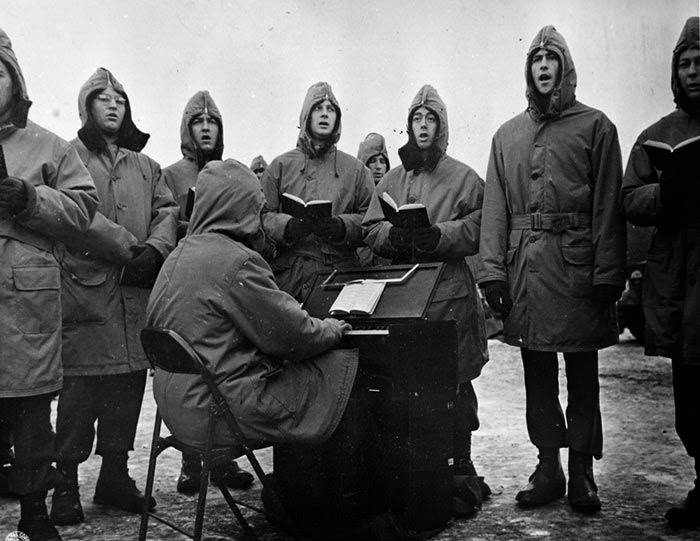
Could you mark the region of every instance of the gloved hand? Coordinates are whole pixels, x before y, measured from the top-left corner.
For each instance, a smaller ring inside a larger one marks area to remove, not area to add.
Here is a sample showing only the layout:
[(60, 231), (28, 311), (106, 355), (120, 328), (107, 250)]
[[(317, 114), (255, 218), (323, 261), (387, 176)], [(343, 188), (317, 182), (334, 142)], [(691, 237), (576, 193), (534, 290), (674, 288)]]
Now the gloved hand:
[(121, 281), (122, 285), (133, 286), (143, 288), (151, 288), (155, 282), (157, 276), (163, 261), (161, 254), (154, 248), (147, 244), (143, 244), (131, 247), (133, 255), (132, 259), (125, 265)]
[(15, 215), (20, 213), (26, 209), (28, 198), (27, 190), (23, 181), (15, 177), (8, 176), (4, 179), (0, 180), (0, 210), (7, 211), (10, 215)]
[(338, 242), (344, 239), (346, 231), (345, 225), (342, 219), (336, 216), (326, 220), (319, 222), (315, 231), (318, 236), (326, 240), (333, 242)]
[(513, 305), (506, 282), (497, 280), (482, 283), (481, 286), (488, 304), (501, 319), (506, 319)]
[(287, 243), (293, 244), (307, 237), (313, 230), (313, 223), (294, 217), (292, 217), (287, 223), (284, 233), (284, 238)]
[(599, 284), (593, 286), (592, 298), (595, 304), (602, 308), (605, 308), (613, 304), (619, 300), (623, 292), (623, 288), (618, 286), (607, 284)]
[(394, 248), (399, 251), (410, 249), (412, 245), (412, 237), (409, 229), (392, 226), (389, 231), (388, 238)]
[(417, 248), (426, 251), (433, 251), (437, 246), (441, 236), (441, 229), (435, 225), (427, 227), (418, 229), (414, 231), (414, 240)]

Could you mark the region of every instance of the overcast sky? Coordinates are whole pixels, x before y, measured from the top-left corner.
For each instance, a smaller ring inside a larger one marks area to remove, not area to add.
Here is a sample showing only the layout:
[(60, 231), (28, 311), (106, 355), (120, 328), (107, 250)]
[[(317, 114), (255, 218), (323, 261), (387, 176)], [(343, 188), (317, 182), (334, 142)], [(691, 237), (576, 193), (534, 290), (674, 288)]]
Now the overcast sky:
[(419, 88), (427, 82), (435, 86), (447, 105), (450, 128), (449, 153), (485, 175), (491, 138), (498, 126), (525, 108), (523, 69), (526, 50), (538, 29), (552, 23), (566, 38), (578, 72), (578, 100), (604, 111), (618, 127), (625, 161), (639, 131), (674, 108), (670, 87), (670, 55), (686, 18), (698, 13), (698, 0), (549, 0), (323, 1), (127, 0), (3, 1), (1, 25), (12, 40), (32, 98), (31, 119), (70, 140), (79, 126), (77, 103), (78, 89), (99, 65), (109, 68), (126, 88), (137, 125), (152, 136), (144, 151), (165, 166), (179, 159), (179, 126), (185, 102), (195, 91), (208, 88), (223, 114), (226, 156), (248, 163), (261, 152), (268, 161), (295, 145), (300, 108), (307, 88), (317, 80), (329, 81), (340, 103), (343, 116), (343, 132), (338, 148), (355, 155), (360, 140), (371, 130), (386, 136), (392, 165), (398, 165), (397, 150), (404, 143), (407, 108)]

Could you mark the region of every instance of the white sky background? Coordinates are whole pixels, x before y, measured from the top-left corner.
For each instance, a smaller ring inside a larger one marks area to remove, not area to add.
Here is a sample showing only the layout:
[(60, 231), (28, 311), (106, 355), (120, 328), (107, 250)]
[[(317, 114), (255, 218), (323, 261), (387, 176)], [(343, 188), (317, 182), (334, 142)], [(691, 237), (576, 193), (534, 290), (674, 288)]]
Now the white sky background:
[(260, 152), (268, 161), (295, 145), (300, 108), (307, 88), (317, 80), (329, 81), (341, 105), (344, 128), (338, 147), (354, 156), (365, 133), (376, 131), (386, 136), (392, 166), (398, 165), (397, 149), (406, 142), (405, 129), (408, 104), (424, 82), (434, 85), (447, 105), (450, 133), (448, 153), (485, 175), (492, 136), (499, 125), (525, 108), (524, 62), (526, 50), (538, 29), (553, 23), (568, 42), (578, 73), (577, 99), (604, 111), (618, 127), (624, 162), (637, 135), (645, 127), (674, 108), (669, 82), (671, 53), (686, 18), (698, 14), (698, 0), (552, 0), (320, 1), (130, 0), (2, 1), (0, 24), (12, 40), (34, 102), (29, 118), (70, 140), (78, 128), (77, 97), (79, 88), (98, 66), (108, 67), (126, 87), (137, 126), (152, 135), (144, 151), (165, 166), (179, 159), (179, 125), (186, 100), (198, 90), (208, 88), (223, 114), (225, 155), (247, 163)]

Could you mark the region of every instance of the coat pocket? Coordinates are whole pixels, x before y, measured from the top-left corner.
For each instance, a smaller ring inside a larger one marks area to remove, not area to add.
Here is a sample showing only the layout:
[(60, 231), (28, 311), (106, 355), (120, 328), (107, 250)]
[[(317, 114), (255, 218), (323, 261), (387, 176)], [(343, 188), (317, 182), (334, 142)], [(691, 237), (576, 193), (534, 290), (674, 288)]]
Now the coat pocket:
[(593, 249), (592, 245), (564, 245), (560, 247), (562, 255), (569, 278), (569, 282), (571, 289), (571, 296), (577, 298), (587, 298), (592, 296)]
[(67, 325), (82, 323), (103, 323), (108, 320), (113, 310), (118, 297), (118, 286), (116, 278), (116, 271), (103, 265), (92, 264), (64, 259), (62, 273), (62, 295), (63, 323)]
[(60, 271), (58, 266), (48, 265), (38, 265), (36, 266), (16, 266), (12, 268), (15, 293), (15, 309), (17, 326), (24, 334), (49, 334), (55, 332), (60, 324), (61, 313), (60, 292)]

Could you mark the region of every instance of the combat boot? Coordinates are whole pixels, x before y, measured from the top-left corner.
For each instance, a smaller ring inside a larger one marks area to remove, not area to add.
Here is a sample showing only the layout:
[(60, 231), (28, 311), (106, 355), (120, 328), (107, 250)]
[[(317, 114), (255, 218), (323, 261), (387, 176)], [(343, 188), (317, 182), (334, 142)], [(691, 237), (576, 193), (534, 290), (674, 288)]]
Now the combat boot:
[(17, 528), (18, 531), (23, 533), (28, 537), (30, 541), (61, 541), (61, 537), (55, 527), (48, 515), (45, 502), (47, 492), (46, 491), (20, 496), (20, 502), (21, 516)]
[(240, 468), (235, 460), (233, 460), (222, 468), (216, 468), (211, 471), (211, 480), (214, 485), (224, 484), (225, 486), (236, 489), (246, 489), (251, 487), (254, 482), (254, 476), (250, 473)]
[(539, 461), (534, 472), (529, 479), (529, 483), (515, 496), (519, 506), (525, 508), (533, 508), (542, 506), (564, 496), (566, 492), (566, 481), (561, 464), (558, 448), (540, 448), (538, 457)]
[(568, 467), (569, 471), (568, 494), (568, 499), (571, 506), (574, 510), (589, 514), (597, 513), (601, 508), (601, 503), (597, 493), (598, 489), (594, 479), (592, 465), (593, 457), (589, 454), (580, 453), (570, 449)]
[(183, 494), (191, 495), (196, 493), (199, 491), (200, 483), (200, 477), (202, 469), (201, 461), (199, 456), (195, 454), (191, 455), (183, 453), (182, 458), (181, 470), (177, 483), (177, 491)]
[(64, 481), (55, 488), (52, 498), (52, 506), (50, 516), (51, 520), (57, 525), (74, 525), (84, 522), (84, 515), (80, 500), (78, 477), (78, 464), (59, 463), (57, 465), (59, 471), (63, 477)]
[[(104, 455), (100, 472), (96, 485), (93, 499), (94, 503), (114, 507), (132, 513), (139, 514), (143, 511), (145, 496), (136, 486), (135, 481), (129, 477), (127, 466), (127, 452)], [(148, 510), (153, 509), (156, 505), (155, 499), (151, 497), (148, 504)]]
[(466, 457), (461, 457), (456, 460), (453, 470), (453, 496), (454, 514), (456, 518), (469, 518), (473, 516), (481, 509), (483, 501), (491, 497), (492, 491), (482, 476), (478, 475), (471, 459)]

